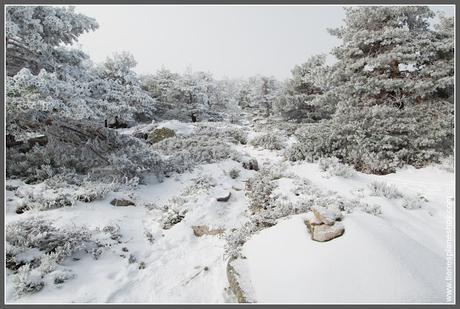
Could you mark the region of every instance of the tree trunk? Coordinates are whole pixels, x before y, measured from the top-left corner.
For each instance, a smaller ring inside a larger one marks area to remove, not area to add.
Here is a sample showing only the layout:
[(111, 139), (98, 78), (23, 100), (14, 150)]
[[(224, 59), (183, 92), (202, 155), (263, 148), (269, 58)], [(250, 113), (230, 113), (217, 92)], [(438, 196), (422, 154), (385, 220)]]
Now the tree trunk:
[(394, 79), (398, 77), (399, 75), (399, 62), (396, 60), (392, 60), (391, 65), (391, 78)]

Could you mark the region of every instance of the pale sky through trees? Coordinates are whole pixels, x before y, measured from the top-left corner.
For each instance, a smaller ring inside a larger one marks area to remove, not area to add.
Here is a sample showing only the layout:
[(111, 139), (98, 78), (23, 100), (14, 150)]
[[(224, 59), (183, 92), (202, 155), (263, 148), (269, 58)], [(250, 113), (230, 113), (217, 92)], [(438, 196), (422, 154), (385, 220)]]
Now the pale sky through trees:
[[(100, 62), (115, 52), (128, 51), (133, 54), (138, 63), (136, 71), (140, 73), (152, 73), (164, 66), (172, 71), (184, 72), (188, 66), (195, 70), (211, 71), (217, 78), (225, 77), (246, 77), (257, 74), (272, 75), (281, 79), (289, 77), (294, 65), (302, 63), (311, 55), (329, 52), (339, 41), (327, 32), (327, 28), (341, 26), (344, 15), (343, 8), (339, 6), (206, 6), (153, 5), (149, 6), (132, 5), (118, 6), (87, 5), (75, 7), (77, 11), (97, 19), (100, 27), (97, 31), (82, 35), (78, 40), (84, 51), (88, 52), (95, 62)], [(455, 6), (433, 6), (433, 10), (442, 10), (448, 15), (454, 15)], [(332, 63), (333, 57), (329, 56), (328, 60)]]

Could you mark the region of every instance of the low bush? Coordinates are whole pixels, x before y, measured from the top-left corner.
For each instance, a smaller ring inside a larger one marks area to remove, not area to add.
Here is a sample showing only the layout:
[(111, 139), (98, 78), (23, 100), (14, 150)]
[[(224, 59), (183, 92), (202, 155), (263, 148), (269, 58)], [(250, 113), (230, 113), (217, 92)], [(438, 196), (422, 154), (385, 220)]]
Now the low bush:
[(325, 171), (328, 175), (333, 176), (338, 176), (346, 178), (349, 178), (355, 175), (356, 175), (356, 171), (350, 166), (346, 164), (342, 164), (337, 158), (333, 157), (329, 158), (323, 158), (319, 160), (319, 166), (320, 170)]
[(395, 185), (388, 184), (382, 181), (373, 181), (369, 184), (369, 188), (371, 191), (371, 195), (377, 196), (381, 196), (390, 199), (396, 199), (401, 198), (404, 196), (403, 195), (398, 189)]
[(277, 133), (267, 133), (259, 135), (252, 139), (250, 142), (253, 146), (261, 147), (266, 149), (273, 150), (280, 150), (284, 148), (286, 143), (286, 139), (283, 137), (281, 137), (279, 132)]

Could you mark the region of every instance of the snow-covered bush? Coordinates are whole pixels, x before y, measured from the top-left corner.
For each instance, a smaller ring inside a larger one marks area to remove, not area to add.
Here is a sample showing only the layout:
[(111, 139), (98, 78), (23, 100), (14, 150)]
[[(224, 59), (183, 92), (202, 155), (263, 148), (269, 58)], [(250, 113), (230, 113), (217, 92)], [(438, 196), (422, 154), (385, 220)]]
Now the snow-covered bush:
[(30, 264), (26, 264), (20, 267), (14, 277), (13, 281), (17, 295), (21, 295), (27, 293), (35, 293), (40, 291), (45, 287), (45, 283), (40, 272), (36, 269), (31, 269)]
[(56, 228), (51, 221), (38, 217), (30, 217), (24, 220), (20, 220), (6, 225), (5, 231), (7, 267), (15, 272), (13, 280), (17, 294), (37, 292), (43, 288), (49, 276), (58, 276), (57, 270), (64, 259), (75, 252), (86, 248), (91, 240), (90, 232), (86, 228), (78, 227)]
[(145, 173), (153, 173), (160, 177), (163, 172), (163, 162), (160, 156), (155, 152), (151, 146), (131, 136), (119, 133), (112, 129), (108, 129), (89, 121), (73, 121), (69, 119), (61, 119), (55, 122), (46, 130), (49, 136), (47, 144), (43, 146), (36, 146), (26, 153), (10, 149), (7, 152), (8, 163), (7, 168), (7, 175), (31, 179), (31, 182), (39, 182), (61, 172), (64, 168), (80, 174), (94, 173), (107, 174), (119, 179), (126, 178), (142, 177)]
[(211, 137), (219, 139), (224, 139), (228, 142), (235, 144), (247, 144), (247, 133), (242, 129), (238, 127), (234, 127), (230, 126), (222, 127), (211, 126), (203, 124), (199, 124), (197, 129), (194, 133), (194, 135), (199, 136), (204, 136)]
[(241, 226), (237, 229), (233, 229), (226, 232), (224, 236), (226, 240), (224, 258), (238, 257), (240, 254), (240, 249), (249, 238), (257, 229), (255, 223), (250, 220), (246, 222)]
[(236, 156), (236, 152), (226, 143), (219, 139), (202, 136), (190, 136), (188, 137), (178, 137), (166, 139), (153, 145), (152, 147), (167, 157), (165, 159), (165, 170), (168, 172), (183, 172), (194, 167), (198, 164), (207, 163), (213, 163)]
[(43, 190), (39, 190), (27, 192), (24, 193), (20, 190), (15, 194), (21, 197), (20, 204), (17, 208), (17, 212), (22, 212), (33, 209), (38, 210), (46, 210), (64, 207), (68, 207), (73, 205), (74, 201), (72, 197), (69, 193), (59, 192), (56, 193), (54, 189), (45, 189)]
[(453, 173), (455, 172), (455, 162), (454, 155), (450, 155), (450, 156), (444, 158), (440, 160), (439, 168), (440, 168), (443, 170)]
[(27, 219), (16, 221), (5, 226), (5, 238), (8, 243), (16, 247), (23, 248), (35, 248), (46, 254), (55, 252), (58, 256), (58, 262), (67, 256), (78, 250), (83, 248), (86, 242), (90, 241), (90, 234), (87, 229), (74, 227), (68, 228), (56, 228), (51, 221), (38, 217), (31, 217)]
[(253, 146), (263, 147), (263, 148), (271, 150), (280, 150), (284, 148), (285, 147), (286, 139), (279, 134), (282, 132), (277, 132), (275, 133), (267, 133), (259, 135), (253, 138), (250, 142)]
[(371, 194), (377, 196), (381, 196), (390, 199), (396, 199), (401, 198), (404, 196), (403, 195), (396, 186), (382, 181), (372, 181), (369, 185), (369, 189), (371, 190)]
[(270, 169), (264, 168), (259, 171), (255, 176), (249, 179), (246, 183), (246, 196), (248, 197), (250, 204), (250, 208), (255, 211), (268, 208), (271, 202), (271, 195), (272, 191), (276, 188), (276, 184), (273, 181), (272, 174), (270, 173)]
[(313, 158), (310, 157), (310, 153), (306, 150), (302, 143), (297, 142), (289, 146), (284, 152), (284, 157), (288, 160), (293, 162), (305, 160), (308, 162), (313, 162)]
[(319, 166), (320, 170), (327, 172), (330, 176), (338, 176), (346, 178), (349, 178), (355, 175), (356, 175), (356, 171), (350, 166), (346, 164), (342, 164), (337, 158), (333, 157), (329, 158), (323, 158), (319, 160)]
[(421, 196), (404, 196), (403, 198), (403, 202), (402, 206), (407, 209), (419, 209), (425, 206), (428, 201), (425, 197)]

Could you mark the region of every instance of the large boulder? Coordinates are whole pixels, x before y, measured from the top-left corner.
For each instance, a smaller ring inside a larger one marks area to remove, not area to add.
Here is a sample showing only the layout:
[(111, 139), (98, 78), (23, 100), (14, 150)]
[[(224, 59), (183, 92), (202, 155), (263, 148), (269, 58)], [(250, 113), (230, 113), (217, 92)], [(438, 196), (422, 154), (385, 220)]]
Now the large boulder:
[(161, 128), (157, 128), (150, 132), (147, 140), (151, 143), (157, 143), (163, 140), (168, 138), (175, 137), (176, 135), (174, 130), (167, 128), (163, 127)]

